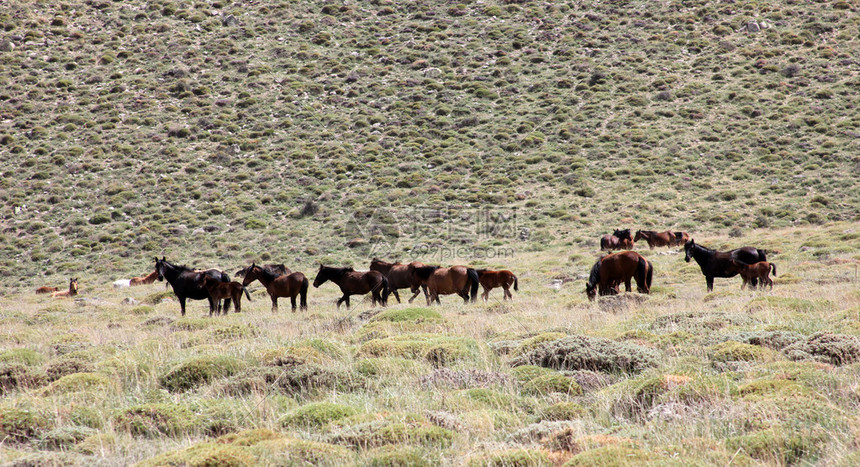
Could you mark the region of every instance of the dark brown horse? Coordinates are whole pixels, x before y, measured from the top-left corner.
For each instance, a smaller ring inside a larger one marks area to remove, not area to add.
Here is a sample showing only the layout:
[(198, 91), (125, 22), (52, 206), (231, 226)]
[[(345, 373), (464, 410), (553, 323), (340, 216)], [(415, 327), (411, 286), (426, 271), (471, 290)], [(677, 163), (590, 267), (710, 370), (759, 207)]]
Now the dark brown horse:
[[(743, 247), (725, 252), (721, 252), (707, 248), (697, 244), (691, 239), (685, 243), (685, 261), (689, 263), (692, 257), (697, 262), (706, 278), (707, 289), (710, 293), (713, 289), (713, 282), (715, 277), (733, 277), (738, 274), (737, 268), (733, 267), (731, 261), (747, 264), (752, 264), (762, 261), (766, 261), (765, 251), (752, 247)], [(758, 282), (754, 278), (751, 283), (754, 288)]]
[(340, 268), (328, 267), (321, 265), (313, 284), (315, 288), (330, 280), (341, 288), (343, 295), (337, 302), (338, 310), (341, 303), (345, 302), (348, 310), (350, 305), (349, 300), (350, 295), (363, 295), (369, 292), (372, 294), (372, 302), (374, 306), (378, 303), (383, 306), (387, 306), (387, 299), (389, 292), (388, 280), (380, 271), (359, 272), (350, 267)]
[(631, 279), (636, 279), (638, 293), (649, 294), (653, 276), (653, 267), (647, 260), (637, 253), (632, 251), (626, 251), (602, 256), (592, 267), (586, 286), (586, 293), (589, 299), (593, 301), (597, 295), (613, 295), (619, 292), (618, 285), (623, 282), (627, 292), (631, 292)]
[(518, 279), (511, 271), (505, 270), (499, 270), (497, 271), (485, 269), (476, 269), (478, 275), (479, 281), (484, 290), (482, 297), (484, 301), (488, 301), (488, 294), (493, 288), (502, 287), (504, 292), (503, 300), (512, 299), (512, 295), (510, 292), (510, 287), (513, 286), (514, 290), (518, 292)]
[(300, 306), (302, 311), (307, 310), (307, 302), (308, 280), (302, 273), (298, 272), (287, 274), (276, 274), (276, 270), (269, 268), (257, 266), (252, 263), (252, 265), (242, 270), (243, 281), (241, 285), (246, 286), (255, 280), (259, 280), (261, 284), (265, 287), (272, 301), (272, 313), (277, 312), (278, 308), (277, 299), (281, 297), (289, 297), (291, 301), (292, 311), (296, 312), (296, 297), (300, 295)]
[(71, 278), (70, 281), (68, 290), (62, 291), (55, 291), (50, 295), (55, 298), (60, 298), (71, 297), (77, 295), (78, 291), (78, 278)]
[(129, 285), (134, 286), (150, 284), (154, 283), (158, 277), (158, 271), (154, 271), (146, 276), (140, 277), (134, 277), (129, 280)]
[(671, 242), (670, 241), (670, 246), (683, 246), (686, 242), (690, 240), (690, 236), (687, 232), (679, 231), (675, 231), (671, 233), (673, 234), (673, 238)]
[(412, 262), (408, 264), (404, 264), (397, 262), (391, 263), (375, 258), (370, 262), (370, 270), (378, 271), (385, 275), (388, 280), (388, 286), (390, 291), (395, 297), (400, 304), (401, 302), (397, 289), (409, 288), (413, 295), (408, 301), (410, 304), (416, 298), (422, 289), (426, 298), (428, 296), (427, 287), (415, 281), (411, 272), (416, 267), (422, 267), (426, 264), (419, 262)]
[(600, 241), (600, 249), (610, 251), (624, 249), (632, 249), (634, 245), (634, 241), (631, 236), (630, 229), (616, 229), (613, 234), (608, 234), (603, 236)]
[(776, 267), (775, 263), (763, 261), (748, 265), (731, 259), (731, 264), (741, 276), (743, 280), (741, 288), (745, 288), (747, 284), (751, 284), (751, 288), (755, 287), (754, 283), (757, 279), (759, 282), (759, 288), (764, 289), (765, 285), (773, 289), (773, 282), (769, 277), (772, 271), (773, 276), (777, 277)]
[(423, 267), (415, 267), (412, 272), (414, 279), (422, 284), (427, 286), (428, 292), (427, 302), (428, 306), (434, 302), (440, 305), (439, 295), (457, 294), (463, 298), (465, 303), (476, 301), (479, 282), (477, 270), (463, 266), (455, 266), (448, 268), (444, 268), (437, 266), (425, 266)]
[[(230, 282), (223, 282), (206, 275), (202, 275), (201, 284), (208, 292), (210, 296), (215, 302), (217, 306), (216, 314), (222, 314), (222, 309), (220, 300), (225, 299), (229, 299), (235, 302), (235, 312), (241, 312), (241, 299), (243, 291), (250, 302), (251, 298), (248, 292), (242, 284), (234, 281)], [(225, 308), (223, 314), (228, 314)]]
[(654, 249), (656, 247), (667, 247), (677, 244), (675, 240), (675, 234), (670, 231), (659, 232), (648, 230), (637, 230), (637, 231), (634, 237), (634, 242), (644, 239), (648, 244), (650, 249)]
[(37, 288), (35, 292), (37, 294), (44, 294), (51, 293), (59, 291), (59, 287), (43, 286), (38, 288)]

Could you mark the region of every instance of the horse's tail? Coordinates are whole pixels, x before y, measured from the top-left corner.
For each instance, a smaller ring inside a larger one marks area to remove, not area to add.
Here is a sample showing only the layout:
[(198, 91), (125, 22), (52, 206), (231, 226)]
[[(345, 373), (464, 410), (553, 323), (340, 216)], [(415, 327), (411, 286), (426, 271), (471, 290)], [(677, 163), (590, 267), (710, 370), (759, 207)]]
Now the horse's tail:
[(381, 290), (382, 303), (383, 305), (387, 305), (387, 300), (390, 293), (389, 282), (386, 276), (382, 274), (382, 292)]
[(467, 268), (467, 275), (471, 282), (470, 298), (471, 302), (475, 302), (477, 298), (477, 294), (479, 285), (479, 278), (478, 274), (476, 270), (471, 268)]
[(653, 276), (653, 265), (649, 262), (646, 260), (648, 267), (646, 278), (646, 284), (649, 294), (651, 288)]
[(516, 275), (513, 276), (514, 282), (514, 290), (517, 291), (518, 291), (518, 279)]
[(299, 293), (300, 293), (300, 305), (301, 309), (306, 310), (307, 308), (307, 294), (309, 285), (309, 281), (305, 276), (303, 278)]
[(248, 301), (252, 301), (251, 298), (251, 297), (247, 289), (243, 286), (242, 285), (242, 290), (245, 294)]
[(601, 238), (600, 243), (600, 249), (602, 250), (606, 250), (607, 248), (607, 239), (603, 238)]
[(651, 274), (650, 267), (649, 263), (642, 257), (638, 258), (637, 273), (637, 285), (641, 288), (644, 293), (648, 293), (650, 290), (650, 278)]
[(775, 278), (777, 275), (776, 267), (775, 263), (772, 262), (768, 264), (770, 264), (770, 268), (772, 272), (772, 274)]

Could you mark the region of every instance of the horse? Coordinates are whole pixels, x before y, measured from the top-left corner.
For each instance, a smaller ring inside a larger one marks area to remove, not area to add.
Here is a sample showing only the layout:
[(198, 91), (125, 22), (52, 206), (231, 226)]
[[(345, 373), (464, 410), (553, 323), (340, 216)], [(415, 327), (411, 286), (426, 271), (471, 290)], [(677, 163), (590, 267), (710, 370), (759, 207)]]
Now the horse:
[(690, 240), (690, 235), (686, 232), (680, 231), (672, 232), (673, 236), (669, 246), (679, 246), (683, 245)]
[[(217, 304), (216, 314), (222, 315), (221, 299), (228, 301), (232, 299), (235, 304), (235, 310), (237, 313), (241, 312), (241, 301), (242, 291), (251, 302), (250, 295), (245, 287), (241, 283), (233, 281), (231, 282), (223, 282), (204, 274), (201, 279), (201, 284), (208, 292), (210, 297)], [(227, 314), (226, 308), (222, 313)], [(210, 310), (210, 317), (213, 315)]]
[[(291, 274), (291, 270), (283, 264), (265, 264), (267, 265), (256, 266), (263, 269), (276, 276)], [(238, 277), (244, 277), (248, 270), (248, 268), (243, 268), (234, 273)]]
[(129, 286), (134, 286), (150, 284), (154, 283), (158, 277), (158, 271), (154, 271), (149, 274), (145, 276), (141, 277), (134, 277), (129, 280)]
[(613, 250), (628, 249), (632, 249), (634, 245), (634, 240), (631, 236), (630, 229), (616, 229), (613, 233), (602, 236), (600, 243), (600, 249), (609, 251)]
[(672, 231), (659, 232), (648, 230), (637, 230), (633, 240), (634, 242), (645, 239), (648, 244), (650, 249), (654, 249), (656, 247), (672, 246), (675, 241), (675, 235)]
[(258, 266), (252, 263), (252, 265), (242, 270), (243, 281), (242, 285), (247, 286), (255, 280), (259, 280), (261, 284), (265, 287), (272, 301), (272, 312), (274, 313), (278, 311), (277, 299), (280, 297), (288, 297), (291, 299), (292, 311), (296, 312), (296, 297), (300, 295), (300, 307), (302, 311), (307, 311), (307, 302), (308, 280), (302, 273), (298, 272), (287, 274), (276, 274), (277, 269), (267, 268), (270, 265)]
[(394, 295), (398, 302), (401, 303), (397, 289), (409, 288), (414, 295), (407, 301), (411, 304), (423, 288), (425, 299), (428, 295), (426, 286), (420, 284), (414, 281), (411, 271), (416, 267), (422, 267), (426, 265), (420, 262), (412, 262), (408, 264), (402, 264), (398, 262), (391, 263), (375, 258), (370, 262), (370, 270), (378, 271), (385, 275), (388, 280), (389, 291)]
[(653, 266), (643, 257), (634, 251), (624, 251), (603, 256), (596, 261), (591, 270), (586, 286), (586, 293), (590, 301), (593, 301), (598, 294), (602, 296), (619, 294), (618, 286), (622, 281), (625, 285), (626, 292), (631, 292), (631, 279), (635, 278), (638, 293), (649, 294), (653, 276)]
[(343, 295), (337, 302), (337, 309), (345, 302), (348, 310), (350, 305), (349, 300), (350, 295), (363, 295), (369, 292), (372, 294), (372, 303), (374, 307), (378, 303), (386, 307), (389, 290), (388, 279), (380, 271), (373, 271), (359, 272), (350, 267), (337, 268), (321, 265), (313, 284), (315, 288), (330, 280), (339, 286)]
[(38, 288), (35, 291), (36, 294), (44, 294), (51, 293), (59, 291), (59, 287), (43, 286)]
[(741, 288), (744, 289), (748, 283), (751, 284), (751, 288), (755, 288), (754, 279), (760, 281), (759, 287), (763, 290), (766, 285), (772, 290), (773, 286), (773, 282), (769, 277), (772, 271), (773, 276), (777, 277), (776, 267), (775, 263), (771, 262), (763, 261), (748, 265), (734, 260), (730, 260), (732, 267), (736, 269), (741, 276), (743, 280)]
[[(158, 281), (166, 280), (171, 286), (180, 303), (181, 315), (185, 316), (186, 309), (185, 305), (186, 299), (201, 300), (206, 298), (209, 302), (211, 317), (216, 307), (216, 302), (210, 295), (208, 291), (201, 283), (204, 275), (221, 282), (230, 282), (229, 276), (222, 271), (216, 269), (202, 270), (193, 270), (185, 266), (175, 265), (167, 261), (164, 257), (160, 259), (155, 257), (155, 269), (158, 274)], [(223, 309), (225, 314), (229, 309), (230, 300), (226, 298)]]
[[(694, 238), (685, 243), (685, 261), (689, 263), (692, 257), (697, 262), (706, 278), (707, 289), (710, 293), (713, 289), (713, 282), (715, 277), (733, 277), (739, 273), (732, 265), (731, 260), (746, 264), (753, 264), (762, 261), (766, 261), (766, 255), (764, 251), (753, 247), (743, 247), (725, 252), (721, 252), (704, 247), (695, 243)], [(750, 283), (754, 288), (757, 282), (754, 278)]]
[(51, 294), (51, 297), (55, 298), (59, 298), (70, 297), (77, 295), (78, 291), (78, 278), (70, 278), (69, 289), (64, 291), (56, 291)]
[(438, 295), (457, 294), (464, 299), (464, 303), (475, 302), (480, 281), (476, 270), (465, 266), (455, 266), (448, 268), (444, 268), (437, 266), (426, 266), (422, 267), (415, 267), (412, 272), (414, 280), (426, 286), (428, 290), (427, 305), (430, 306), (434, 301), (441, 305)]
[(496, 271), (485, 269), (476, 269), (478, 275), (479, 281), (484, 290), (482, 297), (484, 301), (488, 301), (488, 294), (493, 288), (502, 287), (504, 292), (503, 300), (512, 299), (512, 295), (509, 290), (512, 284), (515, 291), (518, 291), (518, 279), (511, 271), (505, 270)]

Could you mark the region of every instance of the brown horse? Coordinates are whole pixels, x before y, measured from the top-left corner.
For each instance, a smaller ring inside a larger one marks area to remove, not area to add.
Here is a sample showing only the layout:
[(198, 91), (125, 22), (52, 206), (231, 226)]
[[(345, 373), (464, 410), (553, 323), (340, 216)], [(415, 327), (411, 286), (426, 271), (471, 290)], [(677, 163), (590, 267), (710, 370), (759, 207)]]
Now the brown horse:
[(307, 302), (308, 280), (302, 273), (298, 272), (287, 274), (276, 274), (274, 270), (265, 266), (261, 267), (253, 264), (241, 271), (244, 277), (242, 285), (247, 286), (255, 280), (259, 280), (261, 284), (265, 287), (272, 301), (272, 313), (277, 312), (278, 308), (277, 299), (281, 297), (289, 297), (291, 301), (292, 311), (296, 312), (296, 297), (300, 295), (300, 307), (302, 311), (307, 311)]
[(476, 301), (478, 288), (480, 281), (476, 270), (465, 266), (455, 266), (448, 268), (444, 268), (437, 266), (426, 266), (422, 267), (415, 267), (412, 272), (414, 279), (427, 287), (429, 294), (427, 298), (427, 306), (431, 305), (434, 301), (440, 305), (439, 295), (457, 294), (463, 298), (465, 303)]
[(157, 279), (159, 273), (155, 270), (146, 276), (140, 277), (134, 277), (129, 280), (129, 285), (131, 286), (144, 285), (154, 283)]
[(672, 232), (673, 236), (669, 246), (683, 246), (686, 242), (690, 240), (690, 235), (686, 232), (680, 231)]
[(315, 288), (330, 280), (341, 288), (343, 295), (337, 302), (337, 309), (345, 302), (348, 310), (350, 305), (349, 300), (350, 295), (363, 295), (369, 292), (372, 294), (372, 302), (374, 306), (378, 303), (383, 306), (387, 306), (387, 299), (389, 292), (388, 280), (385, 275), (378, 271), (359, 272), (350, 267), (338, 268), (321, 266), (313, 284)]
[(601, 237), (600, 244), (600, 249), (610, 251), (624, 249), (632, 249), (634, 245), (634, 241), (630, 233), (630, 229), (616, 229), (613, 234), (608, 234)]
[[(232, 299), (235, 304), (235, 312), (241, 312), (241, 300), (243, 291), (250, 302), (251, 298), (248, 292), (242, 284), (234, 281), (230, 282), (222, 282), (204, 274), (202, 275), (201, 284), (208, 292), (210, 297), (216, 304), (216, 308), (215, 313), (220, 315), (222, 312), (221, 299)], [(223, 314), (227, 314), (228, 309), (224, 306)], [(213, 313), (210, 310), (210, 318)]]
[(637, 253), (632, 251), (625, 251), (604, 256), (599, 259), (592, 268), (586, 286), (586, 293), (589, 299), (593, 301), (598, 293), (602, 296), (607, 295), (613, 295), (618, 293), (618, 285), (624, 281), (626, 291), (631, 292), (631, 279), (635, 278), (638, 292), (649, 294), (653, 275), (653, 267), (647, 260)]
[(659, 232), (648, 230), (637, 230), (637, 231), (634, 237), (634, 242), (644, 239), (648, 244), (650, 249), (654, 249), (656, 247), (668, 247), (674, 244), (677, 245), (675, 234), (670, 231)]
[[(278, 276), (287, 274), (291, 274), (291, 270), (283, 264), (265, 264), (267, 265), (258, 266), (272, 274)], [(248, 270), (248, 268), (242, 268), (234, 274), (238, 277), (243, 277)]]
[(43, 286), (38, 288), (37, 288), (35, 292), (37, 294), (44, 294), (51, 293), (59, 291), (59, 287)]
[(771, 270), (774, 277), (778, 276), (777, 275), (775, 263), (765, 261), (761, 261), (751, 264), (747, 264), (731, 259), (731, 267), (735, 269), (741, 276), (743, 280), (741, 288), (744, 289), (749, 283), (751, 288), (755, 288), (756, 280), (760, 281), (758, 285), (762, 290), (767, 285), (772, 290), (773, 286), (773, 282), (770, 278)]
[(415, 268), (425, 266), (425, 264), (420, 262), (412, 262), (408, 264), (404, 264), (397, 262), (391, 263), (375, 258), (370, 262), (370, 270), (378, 271), (385, 275), (388, 280), (389, 289), (400, 304), (401, 302), (397, 289), (409, 288), (414, 295), (407, 301), (411, 304), (423, 288), (425, 297), (429, 297), (426, 286), (414, 281), (411, 271)]
[(484, 301), (488, 301), (488, 294), (493, 288), (502, 287), (504, 291), (503, 300), (512, 299), (512, 295), (509, 290), (512, 284), (515, 291), (518, 291), (518, 279), (511, 271), (505, 270), (496, 271), (485, 269), (476, 270), (478, 275), (479, 281), (484, 290), (482, 297)]
[(52, 297), (57, 298), (71, 297), (77, 295), (78, 291), (78, 278), (70, 278), (69, 289), (65, 291), (56, 291), (51, 294)]

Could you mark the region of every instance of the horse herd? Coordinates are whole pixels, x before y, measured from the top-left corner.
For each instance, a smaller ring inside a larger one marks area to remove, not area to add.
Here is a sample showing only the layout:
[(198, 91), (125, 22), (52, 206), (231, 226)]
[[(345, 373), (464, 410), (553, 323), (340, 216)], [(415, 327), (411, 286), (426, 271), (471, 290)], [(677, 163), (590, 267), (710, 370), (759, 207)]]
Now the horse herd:
[[(466, 266), (443, 267), (427, 265), (421, 262), (391, 263), (374, 258), (368, 271), (356, 271), (350, 267), (320, 266), (313, 284), (316, 289), (329, 280), (340, 288), (342, 295), (337, 301), (337, 309), (344, 302), (349, 309), (351, 296), (371, 294), (372, 304), (386, 306), (390, 293), (400, 302), (399, 289), (409, 289), (412, 293), (409, 304), (423, 291), (428, 306), (434, 303), (440, 304), (439, 295), (457, 294), (467, 303), (476, 301), (479, 286), (483, 288), (482, 299), (487, 302), (491, 289), (503, 288), (503, 300), (513, 299), (510, 289), (518, 290), (518, 278), (509, 270), (476, 269)], [(232, 301), (237, 312), (241, 311), (242, 294), (251, 299), (246, 287), (256, 280), (264, 286), (272, 302), (272, 312), (278, 311), (278, 298), (290, 298), (293, 313), (298, 308), (306, 311), (309, 281), (302, 272), (293, 272), (282, 264), (251, 265), (236, 272), (243, 279), (241, 283), (232, 281), (227, 273), (218, 269), (194, 269), (172, 263), (164, 257), (155, 259), (154, 271), (145, 276), (114, 282), (114, 287), (135, 286), (164, 280), (171, 286), (180, 304), (181, 314), (185, 316), (186, 300), (209, 300), (210, 315), (227, 313)], [(744, 247), (724, 252), (713, 250), (695, 243), (686, 232), (671, 232), (637, 231), (634, 239), (630, 234), (630, 229), (622, 229), (601, 238), (601, 249), (615, 249), (619, 244), (631, 247), (636, 240), (644, 238), (652, 249), (656, 246), (684, 246), (685, 262), (696, 261), (705, 277), (708, 291), (712, 291), (714, 278), (741, 275), (743, 282), (742, 287), (773, 286), (770, 274), (776, 275), (776, 264), (767, 262), (765, 251), (752, 247)], [(623, 283), (627, 292), (631, 292), (631, 282), (635, 279), (638, 293), (650, 293), (654, 271), (650, 262), (635, 251), (622, 251), (601, 256), (591, 268), (586, 285), (586, 294), (590, 301), (598, 296), (620, 294), (619, 286)], [(71, 278), (68, 291), (60, 291), (55, 287), (39, 287), (35, 293), (51, 293), (53, 297), (68, 297), (78, 294), (78, 280)]]

